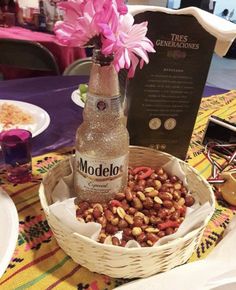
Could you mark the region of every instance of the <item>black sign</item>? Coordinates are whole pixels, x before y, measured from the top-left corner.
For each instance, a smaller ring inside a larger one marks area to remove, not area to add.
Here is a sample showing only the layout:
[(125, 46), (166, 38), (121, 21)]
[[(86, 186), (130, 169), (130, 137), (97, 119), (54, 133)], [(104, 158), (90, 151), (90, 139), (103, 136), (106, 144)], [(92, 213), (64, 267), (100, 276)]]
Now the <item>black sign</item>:
[(128, 118), (127, 125), (130, 135), (131, 145), (138, 145), (150, 147), (167, 152), (182, 159), (185, 159), (206, 80), (216, 40), (213, 36), (208, 33), (198, 22), (192, 15), (175, 15), (159, 12), (152, 12), (148, 11), (139, 14), (135, 16), (135, 22), (139, 23), (144, 21), (148, 21), (148, 37), (154, 44), (156, 53), (149, 53), (150, 64), (144, 66), (142, 70), (137, 69), (134, 78), (129, 80), (127, 89), (128, 109)]

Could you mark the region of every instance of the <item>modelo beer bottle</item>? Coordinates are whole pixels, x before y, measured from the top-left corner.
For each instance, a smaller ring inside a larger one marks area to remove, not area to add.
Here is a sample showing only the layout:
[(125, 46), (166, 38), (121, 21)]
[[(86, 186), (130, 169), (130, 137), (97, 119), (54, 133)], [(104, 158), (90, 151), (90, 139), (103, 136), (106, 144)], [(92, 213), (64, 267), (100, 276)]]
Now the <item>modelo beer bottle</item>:
[(76, 132), (76, 146), (74, 185), (75, 191), (80, 200), (87, 200), (95, 202), (104, 202), (112, 198), (115, 193), (123, 191), (127, 181), (128, 161), (129, 139), (129, 135), (124, 123), (124, 118), (123, 111), (119, 89), (118, 75), (112, 63), (114, 57), (111, 55), (105, 57), (100, 50), (94, 50), (93, 55), (93, 62), (90, 74), (87, 97), (83, 114), (83, 122)]

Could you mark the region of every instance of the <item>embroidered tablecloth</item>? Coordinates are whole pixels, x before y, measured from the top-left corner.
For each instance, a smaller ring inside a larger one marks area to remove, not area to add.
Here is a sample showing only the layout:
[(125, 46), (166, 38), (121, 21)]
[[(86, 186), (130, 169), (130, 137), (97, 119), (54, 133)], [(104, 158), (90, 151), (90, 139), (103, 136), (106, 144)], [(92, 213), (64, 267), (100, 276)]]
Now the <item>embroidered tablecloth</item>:
[[(34, 176), (31, 182), (20, 185), (7, 184), (3, 169), (0, 174), (0, 183), (3, 189), (11, 196), (18, 210), (20, 224), (18, 242), (13, 256), (6, 271), (0, 280), (0, 289), (6, 290), (15, 289), (79, 289), (77, 290), (88, 289), (92, 290), (101, 289), (112, 289), (121, 284), (128, 282), (128, 280), (111, 278), (104, 275), (93, 273), (77, 264), (60, 249), (48, 225), (39, 201), (38, 192), (40, 182), (44, 174), (58, 162), (69, 155), (73, 152), (73, 148), (66, 148), (53, 152), (33, 158), (33, 170)], [(236, 122), (236, 91), (231, 91), (222, 95), (218, 95), (203, 99), (196, 122), (193, 135), (189, 149), (187, 162), (198, 170), (204, 177), (208, 178), (211, 173), (211, 165), (203, 153), (203, 148), (201, 144), (201, 138), (209, 116), (213, 114), (226, 119), (232, 122)], [(221, 238), (222, 234), (236, 211), (231, 207), (222, 202), (216, 205), (215, 213), (204, 232), (201, 242), (189, 261), (194, 261), (205, 257), (214, 247)]]

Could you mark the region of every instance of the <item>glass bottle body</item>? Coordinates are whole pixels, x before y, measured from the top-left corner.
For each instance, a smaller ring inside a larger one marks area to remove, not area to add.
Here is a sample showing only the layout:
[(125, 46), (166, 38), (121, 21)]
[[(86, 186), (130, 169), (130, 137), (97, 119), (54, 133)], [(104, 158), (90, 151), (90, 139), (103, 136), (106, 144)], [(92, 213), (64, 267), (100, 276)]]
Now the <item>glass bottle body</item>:
[(112, 198), (115, 193), (123, 190), (127, 182), (128, 155), (129, 137), (128, 132), (124, 124), (124, 119), (122, 106), (119, 91), (118, 76), (111, 62), (112, 58), (105, 58), (99, 52), (95, 52), (94, 61), (91, 71), (87, 99), (83, 114), (84, 121), (78, 129), (76, 135), (76, 158), (74, 182), (75, 191), (80, 200), (88, 200), (96, 202), (104, 202)]

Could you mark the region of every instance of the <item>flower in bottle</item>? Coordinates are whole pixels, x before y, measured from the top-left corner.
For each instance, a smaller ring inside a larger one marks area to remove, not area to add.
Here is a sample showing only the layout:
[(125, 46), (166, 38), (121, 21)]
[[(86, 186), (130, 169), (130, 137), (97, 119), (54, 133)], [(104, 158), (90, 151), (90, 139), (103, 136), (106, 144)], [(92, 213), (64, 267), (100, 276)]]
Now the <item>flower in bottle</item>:
[(59, 41), (61, 43), (65, 45), (82, 47), (93, 46), (100, 49), (105, 56), (111, 54), (115, 55), (113, 63), (117, 72), (124, 68), (128, 70), (128, 77), (133, 77), (138, 64), (140, 64), (140, 68), (142, 68), (143, 64), (149, 62), (148, 52), (155, 52), (152, 42), (146, 37), (147, 29), (147, 21), (139, 24), (134, 24), (134, 19), (132, 15), (128, 13), (128, 9), (123, 0), (69, 0), (66, 2), (61, 2), (57, 5), (64, 10), (64, 20), (56, 22), (54, 30)]

